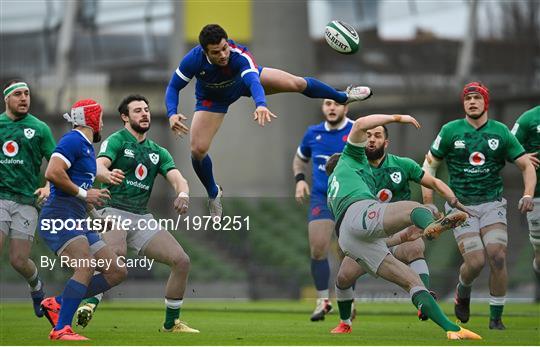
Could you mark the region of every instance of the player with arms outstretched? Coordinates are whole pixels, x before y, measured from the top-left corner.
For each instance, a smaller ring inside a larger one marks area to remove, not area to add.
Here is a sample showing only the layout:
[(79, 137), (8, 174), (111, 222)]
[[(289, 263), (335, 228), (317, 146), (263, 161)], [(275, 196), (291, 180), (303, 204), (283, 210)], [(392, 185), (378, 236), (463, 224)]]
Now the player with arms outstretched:
[[(395, 258), (390, 252), (386, 244), (386, 239), (412, 225), (418, 226), (409, 229), (401, 235), (409, 242), (423, 235), (429, 238), (436, 238), (439, 234), (464, 222), (468, 214), (459, 210), (435, 221), (431, 210), (416, 202), (410, 201), (402, 201), (390, 203), (380, 203), (372, 192), (376, 189), (375, 180), (366, 154), (367, 130), (393, 122), (411, 124), (418, 128), (419, 124), (413, 117), (406, 115), (390, 115), (378, 114), (359, 118), (354, 124), (342, 154), (332, 156), (327, 164), (331, 173), (328, 182), (328, 204), (335, 218), (339, 244), (345, 255), (353, 259), (373, 276), (379, 276), (400, 286), (409, 293), (415, 306), (447, 332), (447, 339), (480, 339), (480, 336), (453, 323), (448, 319), (425, 287), (420, 278), (412, 269)], [(458, 199), (447, 197), (452, 205), (460, 209), (464, 209)]]
[[(456, 195), (473, 213), (464, 224), (454, 230), (454, 235), (464, 261), (460, 268), (455, 298), (455, 315), (463, 324), (470, 319), (470, 300), (472, 285), (487, 261), (490, 269), (489, 287), (490, 291), (490, 316), (489, 329), (505, 330), (502, 318), (508, 281), (507, 277), (506, 258), (508, 236), (507, 232), (506, 201), (502, 196), (503, 182), (500, 173), (504, 166), (506, 160), (514, 162), (522, 172), (525, 189), (517, 207), (523, 214), (532, 210), (536, 179), (535, 169), (524, 149), (505, 124), (488, 118), (489, 92), (486, 86), (478, 82), (471, 82), (464, 87), (461, 94), (462, 103), (465, 111), (465, 117), (448, 123), (444, 125), (433, 143), (424, 163), (424, 169), (434, 175), (442, 160), (446, 159), (449, 175), (449, 184)], [(433, 202), (432, 191), (422, 187), (424, 203), (428, 204)], [(448, 212), (452, 208), (447, 206)]]
[(213, 139), (221, 125), (230, 105), (243, 96), (251, 96), (255, 103), (254, 119), (262, 126), (276, 117), (267, 107), (265, 95), (288, 92), (301, 93), (311, 98), (331, 99), (343, 104), (368, 99), (372, 94), (368, 87), (349, 87), (344, 93), (316, 79), (308, 77), (299, 77), (278, 69), (259, 67), (248, 49), (230, 40), (224, 29), (217, 24), (209, 24), (202, 29), (199, 36), (199, 45), (194, 48), (183, 58), (171, 79), (166, 90), (165, 101), (171, 129), (178, 134), (187, 134), (190, 129), (182, 122), (187, 118), (178, 112), (179, 92), (195, 77), (197, 81), (195, 94), (197, 101), (190, 132), (192, 163), (194, 170), (206, 189), (209, 199), (210, 216), (222, 216), (221, 200), (222, 190), (215, 182), (212, 169), (212, 162), (208, 153)]

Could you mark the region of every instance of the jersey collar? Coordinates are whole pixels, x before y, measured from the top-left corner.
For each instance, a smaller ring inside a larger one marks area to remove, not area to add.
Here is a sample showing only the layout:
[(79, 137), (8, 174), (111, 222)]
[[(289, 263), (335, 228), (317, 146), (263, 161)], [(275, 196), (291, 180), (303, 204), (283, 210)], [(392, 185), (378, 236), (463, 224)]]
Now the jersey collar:
[(326, 121), (324, 122), (324, 126), (326, 131), (338, 131), (344, 129), (349, 122), (353, 122), (348, 117), (344, 117), (344, 118), (341, 123), (337, 128), (333, 129), (330, 128), (330, 124)]
[(482, 129), (487, 126), (490, 121), (490, 119), (488, 118), (485, 123), (480, 126), (481, 127), (476, 128), (469, 122), (468, 122), (466, 118), (463, 118), (464, 122), (470, 127), (476, 131), (480, 131)]
[(123, 131), (136, 143), (140, 144), (144, 143), (147, 139), (147, 137), (141, 141), (139, 142), (138, 140), (128, 129), (124, 128), (121, 130)]
[(72, 129), (75, 131), (79, 133), (88, 143), (92, 144), (92, 142), (86, 137), (84, 133), (77, 129)]

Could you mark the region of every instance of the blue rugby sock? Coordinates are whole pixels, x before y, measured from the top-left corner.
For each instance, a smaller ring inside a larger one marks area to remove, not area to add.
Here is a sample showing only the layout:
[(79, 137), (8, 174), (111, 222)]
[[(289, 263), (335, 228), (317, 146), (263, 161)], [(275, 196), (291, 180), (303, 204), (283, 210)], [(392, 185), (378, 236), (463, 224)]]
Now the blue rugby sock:
[(59, 295), (55, 297), (56, 300), (58, 304), (62, 305), (62, 300), (63, 302), (62, 298), (62, 295)]
[(307, 83), (305, 90), (301, 93), (311, 98), (332, 99), (339, 103), (345, 103), (347, 100), (347, 95), (345, 92), (336, 90), (336, 89), (314, 78), (308, 77), (304, 77)]
[(54, 329), (56, 330), (60, 330), (66, 326), (72, 324), (73, 317), (77, 309), (87, 290), (87, 287), (83, 284), (72, 279), (67, 282), (62, 295), (62, 305), (60, 310), (59, 317), (57, 324)]
[(311, 270), (312, 276), (314, 280), (315, 286), (318, 291), (327, 290), (329, 289), (329, 285), (330, 269), (328, 259), (324, 259), (320, 260), (311, 259)]
[(198, 160), (192, 157), (192, 165), (197, 175), (204, 186), (206, 190), (209, 197), (213, 199), (217, 196), (218, 192), (218, 188), (216, 184), (213, 176), (212, 167), (212, 162), (208, 153), (202, 160)]
[(102, 273), (100, 273), (93, 276), (88, 286), (87, 291), (84, 297), (86, 298), (93, 297), (94, 295), (102, 293), (106, 291), (111, 288), (111, 287), (107, 281)]

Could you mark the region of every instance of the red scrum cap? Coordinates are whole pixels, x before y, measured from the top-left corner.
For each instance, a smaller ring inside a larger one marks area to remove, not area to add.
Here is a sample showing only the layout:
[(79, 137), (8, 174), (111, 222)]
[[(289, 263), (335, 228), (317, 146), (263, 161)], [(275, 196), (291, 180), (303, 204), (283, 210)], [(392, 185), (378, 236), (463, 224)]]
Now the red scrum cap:
[(64, 114), (64, 118), (69, 122), (74, 124), (72, 125), (85, 126), (90, 127), (94, 133), (98, 133), (100, 129), (100, 125), (102, 114), (102, 106), (93, 99), (84, 99), (76, 102), (72, 105), (70, 114)]
[(489, 106), (489, 90), (486, 86), (479, 82), (473, 82), (466, 84), (463, 89), (461, 97), (463, 102), (465, 96), (470, 93), (479, 93), (483, 98), (485, 107), (484, 111), (487, 111)]

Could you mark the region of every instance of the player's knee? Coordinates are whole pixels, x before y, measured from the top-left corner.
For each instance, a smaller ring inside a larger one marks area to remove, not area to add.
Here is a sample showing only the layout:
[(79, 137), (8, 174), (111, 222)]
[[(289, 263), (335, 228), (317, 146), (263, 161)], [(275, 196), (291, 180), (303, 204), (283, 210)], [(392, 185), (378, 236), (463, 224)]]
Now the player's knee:
[(416, 240), (410, 243), (411, 244), (407, 246), (407, 257), (408, 262), (411, 262), (415, 260), (415, 259), (424, 258), (424, 252), (425, 248), (424, 243), (421, 238)]
[(126, 257), (127, 253), (127, 249), (126, 245), (121, 245), (113, 248), (113, 252), (118, 256)]
[(114, 283), (115, 284), (110, 283), (113, 285), (119, 284), (127, 278), (128, 272), (127, 268), (124, 266), (115, 266), (111, 274), (112, 279)]
[(349, 273), (343, 271), (339, 271), (336, 277), (336, 285), (341, 288), (348, 288), (353, 285), (355, 280), (351, 277)]
[(191, 146), (191, 153), (194, 158), (198, 160), (202, 160), (206, 155), (208, 152), (210, 145), (205, 143), (200, 142), (195, 140), (196, 141), (192, 141)]
[(316, 245), (311, 245), (310, 248), (311, 258), (315, 260), (322, 260), (326, 258), (327, 258), (328, 248), (326, 245), (320, 244), (314, 244)]
[(190, 260), (189, 256), (184, 252), (175, 252), (174, 256), (171, 257), (169, 265), (174, 269), (186, 272), (189, 271), (191, 263)]
[(483, 254), (477, 254), (477, 255), (470, 257), (467, 258), (465, 262), (466, 266), (472, 270), (476, 272), (478, 272), (482, 270), (482, 269), (485, 265), (485, 258)]
[(307, 86), (307, 83), (305, 79), (301, 77), (295, 76), (289, 80), (289, 89), (290, 89), (297, 92), (301, 92), (305, 90)]
[(502, 270), (505, 268), (506, 260), (506, 251), (502, 248), (500, 248), (495, 251), (491, 252), (488, 255), (489, 262), (491, 267), (496, 270)]

